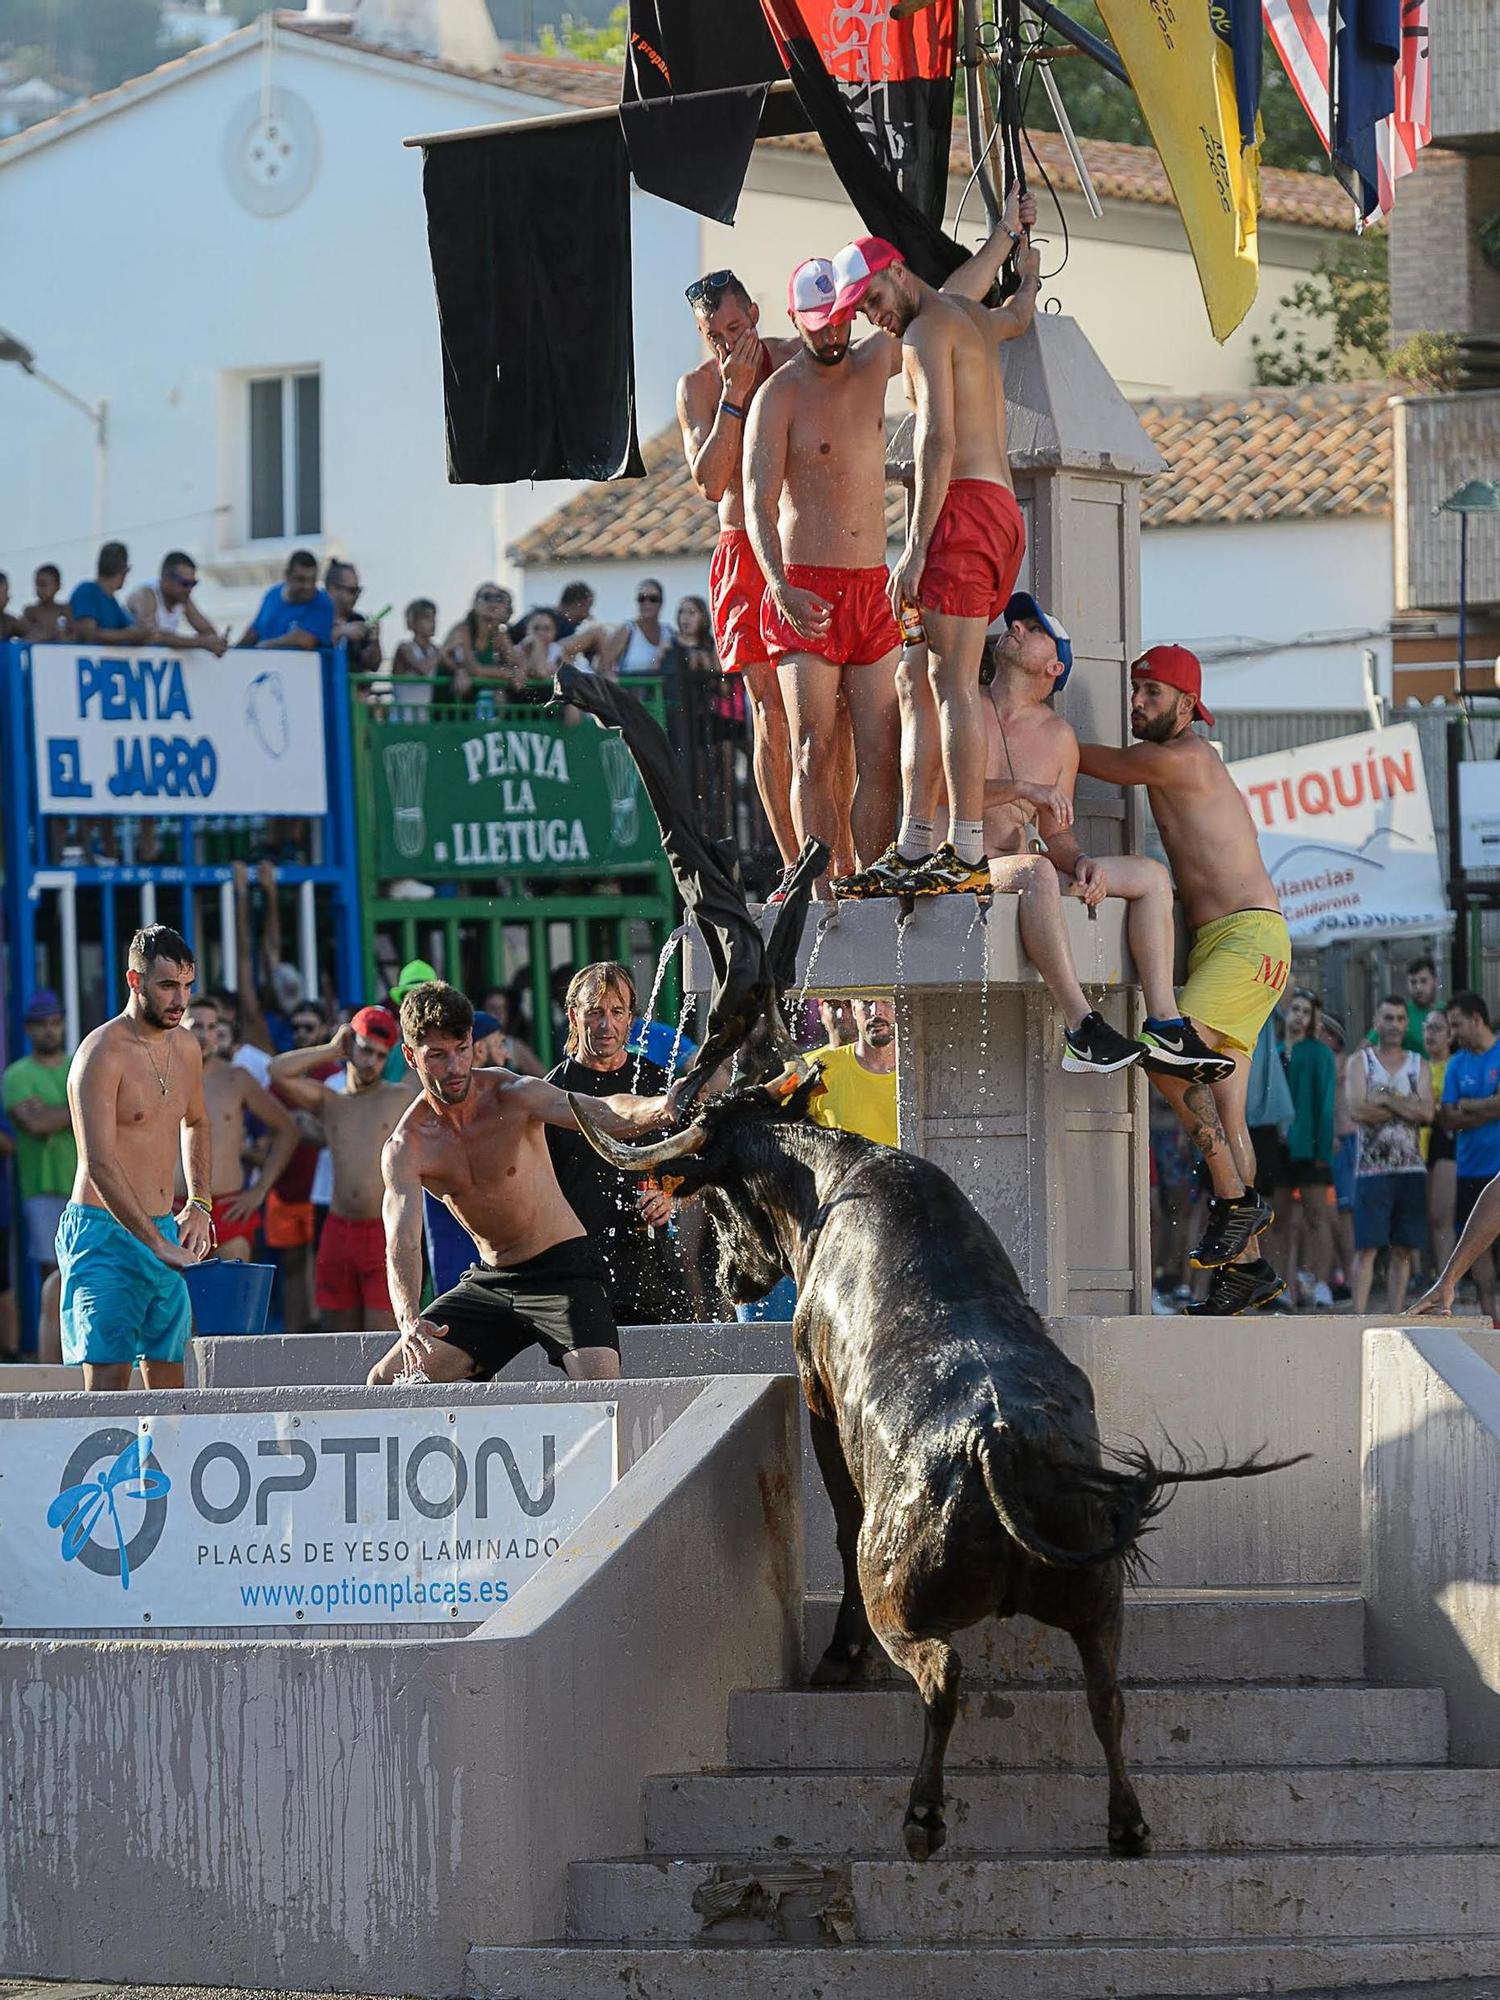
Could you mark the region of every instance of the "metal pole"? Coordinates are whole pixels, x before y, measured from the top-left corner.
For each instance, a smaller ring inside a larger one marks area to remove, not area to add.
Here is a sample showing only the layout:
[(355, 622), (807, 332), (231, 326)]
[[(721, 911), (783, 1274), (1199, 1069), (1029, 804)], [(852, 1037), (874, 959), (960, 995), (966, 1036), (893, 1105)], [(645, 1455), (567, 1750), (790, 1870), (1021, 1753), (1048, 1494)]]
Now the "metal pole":
[(319, 991), (317, 922), (314, 882), (305, 879), (298, 886), (299, 944), (299, 956), (305, 995), (310, 999), (317, 998)]
[(1449, 723), (1446, 735), (1446, 789), (1448, 808), (1449, 898), (1455, 913), (1451, 969), (1453, 990), (1462, 990), (1469, 986), (1469, 946), (1466, 928), (1468, 898), (1466, 880), (1461, 858), (1461, 829), (1458, 773), (1463, 751), (1463, 725), (1455, 719)]
[(69, 873), (61, 883), (59, 895), (64, 1013), (68, 1048), (76, 1048), (80, 1039), (79, 966), (77, 931), (77, 879)]
[(223, 985), (228, 991), (236, 991), (238, 984), (237, 943), (235, 925), (235, 894), (232, 880), (220, 883), (219, 892), (220, 943)]

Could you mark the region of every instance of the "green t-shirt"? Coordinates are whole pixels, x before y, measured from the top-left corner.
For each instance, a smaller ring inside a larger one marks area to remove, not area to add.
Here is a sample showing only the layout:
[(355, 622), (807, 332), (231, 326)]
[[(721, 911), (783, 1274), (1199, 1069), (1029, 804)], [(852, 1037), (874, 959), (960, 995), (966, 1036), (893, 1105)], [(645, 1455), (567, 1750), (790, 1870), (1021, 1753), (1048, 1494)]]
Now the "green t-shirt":
[[(65, 1196), (70, 1194), (77, 1166), (76, 1143), (70, 1126), (42, 1139), (14, 1127), (19, 1190), (22, 1201), (38, 1195)], [(47, 1065), (29, 1054), (5, 1068), (0, 1095), (7, 1113), (24, 1100), (35, 1099), (47, 1107), (66, 1106), (69, 1063)]]

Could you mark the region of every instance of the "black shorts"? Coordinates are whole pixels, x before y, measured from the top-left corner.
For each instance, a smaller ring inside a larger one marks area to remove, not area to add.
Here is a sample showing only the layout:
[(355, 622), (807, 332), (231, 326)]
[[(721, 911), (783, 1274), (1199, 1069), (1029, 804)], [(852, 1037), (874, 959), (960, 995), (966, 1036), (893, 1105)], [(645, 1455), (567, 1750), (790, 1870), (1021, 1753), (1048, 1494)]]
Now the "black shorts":
[(1490, 1183), (1489, 1177), (1470, 1177), (1459, 1175), (1456, 1181), (1454, 1224), (1456, 1234), (1461, 1234), (1468, 1221), (1479, 1196)]
[(1288, 1156), (1284, 1162), (1284, 1179), (1282, 1184), (1296, 1191), (1313, 1188), (1333, 1185), (1333, 1175), (1331, 1165), (1328, 1161)]
[(1430, 1129), (1427, 1163), (1429, 1169), (1445, 1161), (1456, 1160), (1456, 1132), (1434, 1124)]
[(477, 1380), (489, 1379), (533, 1343), (540, 1346), (554, 1367), (562, 1368), (565, 1354), (585, 1348), (607, 1348), (619, 1354), (618, 1331), (605, 1287), (605, 1271), (597, 1250), (587, 1237), (564, 1240), (515, 1268), (495, 1269), (479, 1264), (470, 1267), (452, 1289), (432, 1301), (423, 1316), (435, 1324), (448, 1326), (448, 1340), (473, 1358)]

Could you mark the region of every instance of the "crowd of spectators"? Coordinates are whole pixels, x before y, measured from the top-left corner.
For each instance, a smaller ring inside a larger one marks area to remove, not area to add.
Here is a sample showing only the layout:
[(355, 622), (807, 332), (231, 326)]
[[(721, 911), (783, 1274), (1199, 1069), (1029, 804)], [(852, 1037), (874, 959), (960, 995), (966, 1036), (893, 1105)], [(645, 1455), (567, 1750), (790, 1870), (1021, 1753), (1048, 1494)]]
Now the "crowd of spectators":
[[(1434, 961), (1422, 955), (1406, 967), (1407, 992), (1382, 998), (1366, 1041), (1350, 1051), (1344, 1025), (1305, 987), (1293, 989), (1262, 1031), (1252, 1064), (1247, 1115), (1257, 1157), (1257, 1186), (1275, 1204), (1276, 1267), (1294, 1273), (1286, 1298), (1271, 1310), (1365, 1311), (1379, 1285), (1388, 1311), (1398, 1313), (1440, 1274), (1482, 1190), (1500, 1169), (1500, 1045), (1483, 998), (1471, 992), (1440, 1000)], [(1186, 1257), (1202, 1189), (1180, 1129), (1152, 1107), (1151, 1180), (1155, 1311), (1179, 1312), (1203, 1292), (1208, 1274), (1193, 1271)], [(1469, 1270), (1475, 1304), (1488, 1317), (1495, 1312), (1495, 1273), (1487, 1251)]]
[[(606, 676), (658, 685), (663, 716), (675, 749), (686, 759), (710, 830), (752, 854), (765, 840), (751, 782), (749, 720), (740, 676), (720, 671), (706, 600), (684, 595), (668, 623), (663, 585), (650, 577), (639, 582), (633, 617), (619, 623), (597, 617), (594, 589), (583, 579), (565, 584), (555, 604), (535, 604), (519, 612), (512, 591), (492, 581), (479, 584), (465, 613), (444, 629), (440, 608), (431, 597), (414, 597), (402, 610), (403, 634), (386, 643), (391, 606), (362, 611), (363, 586), (357, 563), (341, 557), (328, 560), (319, 581), (319, 559), (309, 550), (294, 550), (246, 624), (217, 626), (195, 601), (200, 577), (193, 557), (181, 550), (167, 550), (150, 578), (127, 590), (132, 565), (125, 543), (111, 540), (100, 547), (94, 573), (66, 590), (59, 566), (44, 562), (33, 572), (33, 600), (13, 611), (10, 580), (0, 572), (0, 640), (202, 649), (220, 657), (230, 646), (318, 651), (341, 645), (363, 700), (394, 721), (420, 721), (433, 714), (489, 720), (511, 703), (534, 705), (547, 698), (553, 672), (564, 661)], [(92, 839), (96, 859), (115, 859), (112, 843), (104, 836)]]

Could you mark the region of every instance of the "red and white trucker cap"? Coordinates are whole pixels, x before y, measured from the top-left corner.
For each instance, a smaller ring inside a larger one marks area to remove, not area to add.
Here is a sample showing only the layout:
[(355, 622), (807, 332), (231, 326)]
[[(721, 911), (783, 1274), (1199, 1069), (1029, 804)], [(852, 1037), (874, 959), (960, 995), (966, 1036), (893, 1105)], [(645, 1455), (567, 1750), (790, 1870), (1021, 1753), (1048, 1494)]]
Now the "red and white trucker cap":
[(902, 253), (886, 239), (868, 236), (855, 239), (837, 252), (832, 263), (838, 306), (852, 313), (860, 305), (871, 278), (878, 272), (903, 261)]
[(852, 318), (851, 312), (842, 309), (837, 299), (833, 265), (827, 258), (813, 257), (803, 261), (791, 273), (788, 284), (788, 310), (810, 330), (814, 331)]

